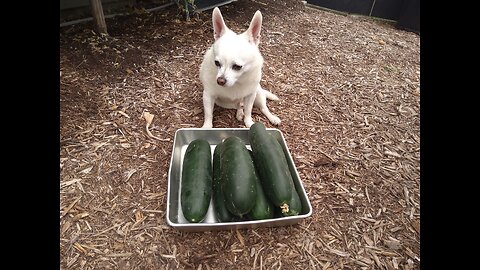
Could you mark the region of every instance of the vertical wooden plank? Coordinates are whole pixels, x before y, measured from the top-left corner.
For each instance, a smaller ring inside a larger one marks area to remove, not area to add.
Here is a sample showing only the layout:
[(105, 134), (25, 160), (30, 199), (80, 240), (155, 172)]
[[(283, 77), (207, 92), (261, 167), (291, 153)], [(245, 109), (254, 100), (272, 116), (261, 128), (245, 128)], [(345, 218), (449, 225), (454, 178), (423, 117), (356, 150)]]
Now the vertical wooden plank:
[(96, 28), (97, 33), (103, 34), (107, 34), (108, 36), (107, 29), (102, 5), (101, 0), (90, 0), (92, 9), (92, 13)]

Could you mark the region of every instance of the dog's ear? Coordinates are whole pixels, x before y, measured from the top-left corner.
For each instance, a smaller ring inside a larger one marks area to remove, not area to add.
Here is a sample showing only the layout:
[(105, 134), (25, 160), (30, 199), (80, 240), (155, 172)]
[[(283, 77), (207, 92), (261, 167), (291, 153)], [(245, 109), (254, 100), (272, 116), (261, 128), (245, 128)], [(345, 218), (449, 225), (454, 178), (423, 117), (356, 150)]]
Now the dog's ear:
[(262, 16), (261, 11), (257, 10), (253, 17), (248, 29), (247, 29), (246, 33), (250, 42), (256, 45), (260, 44), (260, 36), (262, 21)]
[(226, 31), (227, 27), (224, 22), (222, 15), (218, 7), (215, 7), (212, 14), (212, 20), (214, 31), (214, 36), (215, 40), (216, 40), (222, 36)]

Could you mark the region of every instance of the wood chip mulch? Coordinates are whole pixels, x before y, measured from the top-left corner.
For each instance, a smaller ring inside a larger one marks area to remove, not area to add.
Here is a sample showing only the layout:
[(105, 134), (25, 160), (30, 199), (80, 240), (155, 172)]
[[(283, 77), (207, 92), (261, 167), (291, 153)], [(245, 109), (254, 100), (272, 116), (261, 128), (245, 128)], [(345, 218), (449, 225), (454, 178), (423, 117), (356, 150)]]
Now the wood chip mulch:
[[(184, 127), (201, 127), (203, 120), (202, 88), (197, 72), (204, 52), (212, 42), (211, 10), (200, 13), (188, 22), (179, 17), (176, 5), (152, 12), (143, 12), (106, 19), (110, 36), (95, 35), (92, 22), (62, 28), (60, 34), (60, 104), (61, 108), (60, 143), (60, 266), (64, 269), (420, 269), (420, 35), (398, 29), (391, 23), (355, 15), (344, 15), (306, 7), (299, 1), (239, 0), (220, 8), (227, 24), (234, 31), (245, 31), (256, 9), (262, 10), (264, 20), (260, 48), (264, 58), (262, 86), (280, 97), (280, 101), (268, 101), (268, 107), (283, 120), (280, 126), (312, 205), (313, 214), (296, 225), (284, 227), (186, 233), (169, 227), (166, 222), (167, 177), (175, 130)], [(242, 122), (235, 119), (235, 111), (215, 108), (214, 127), (244, 127)], [(145, 111), (155, 116), (149, 128), (154, 137), (146, 133)], [(256, 108), (253, 118), (273, 127)]]

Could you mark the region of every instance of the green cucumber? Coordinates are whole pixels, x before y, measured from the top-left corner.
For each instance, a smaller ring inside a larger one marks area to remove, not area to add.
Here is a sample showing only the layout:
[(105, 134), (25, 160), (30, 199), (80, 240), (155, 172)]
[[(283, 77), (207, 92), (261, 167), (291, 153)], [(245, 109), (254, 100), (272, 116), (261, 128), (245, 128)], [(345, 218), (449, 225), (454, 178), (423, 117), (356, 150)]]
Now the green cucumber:
[(282, 216), (295, 216), (300, 214), (302, 210), (302, 203), (297, 191), (296, 190), (294, 187), (292, 190), (292, 197), (288, 204), (289, 205), (289, 209), (288, 212), (282, 212)]
[[(257, 174), (257, 179), (256, 183), (257, 193), (256, 201), (255, 205), (249, 214), (249, 217), (253, 220), (269, 219), (274, 217), (274, 208), (273, 204), (269, 201), (264, 192), (259, 178), (258, 177), (258, 172)], [(253, 160), (253, 154), (251, 150), (249, 150), (250, 155)]]
[(293, 181), (285, 155), (279, 142), (271, 135), (267, 132), (265, 126), (260, 122), (256, 122), (249, 128), (249, 138), (253, 154), (255, 164), (263, 187), (269, 200), (277, 207), (281, 208), (282, 213), (287, 213), (289, 210), (289, 203), (292, 197), (292, 189), (294, 189)]
[(255, 204), (257, 194), (256, 183), (256, 177), (254, 165), (244, 142), (239, 138), (235, 136), (231, 136), (224, 140), (223, 143), (220, 160), (222, 184), (221, 186), (223, 194), (225, 198), (225, 205), (229, 212), (239, 217), (242, 217), (251, 211)]
[(221, 175), (221, 165), (220, 161), (222, 148), (224, 143), (220, 143), (215, 147), (213, 157), (213, 202), (215, 213), (217, 217), (218, 221), (223, 222), (235, 221), (236, 219), (234, 215), (229, 212), (225, 205), (225, 199), (221, 187), (222, 180)]
[(197, 223), (202, 221), (205, 217), (210, 203), (212, 192), (212, 172), (211, 151), (210, 144), (205, 140), (201, 139), (197, 139), (189, 143), (185, 153), (182, 167), (181, 198), (181, 206), (183, 214), (186, 220), (192, 223)]
[(256, 202), (249, 214), (249, 216), (252, 220), (256, 220), (267, 219), (273, 218), (274, 214), (274, 208), (273, 204), (269, 201), (265, 194), (261, 185), (260, 180), (257, 180), (256, 183), (257, 193)]

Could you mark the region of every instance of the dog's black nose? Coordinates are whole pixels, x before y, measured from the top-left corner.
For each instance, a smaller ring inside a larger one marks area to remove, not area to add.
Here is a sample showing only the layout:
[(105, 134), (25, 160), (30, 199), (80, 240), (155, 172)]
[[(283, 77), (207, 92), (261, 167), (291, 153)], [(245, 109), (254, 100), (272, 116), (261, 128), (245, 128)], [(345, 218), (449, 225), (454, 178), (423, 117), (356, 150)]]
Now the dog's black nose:
[(224, 77), (220, 77), (218, 78), (217, 79), (217, 84), (222, 86), (226, 84), (226, 79)]

